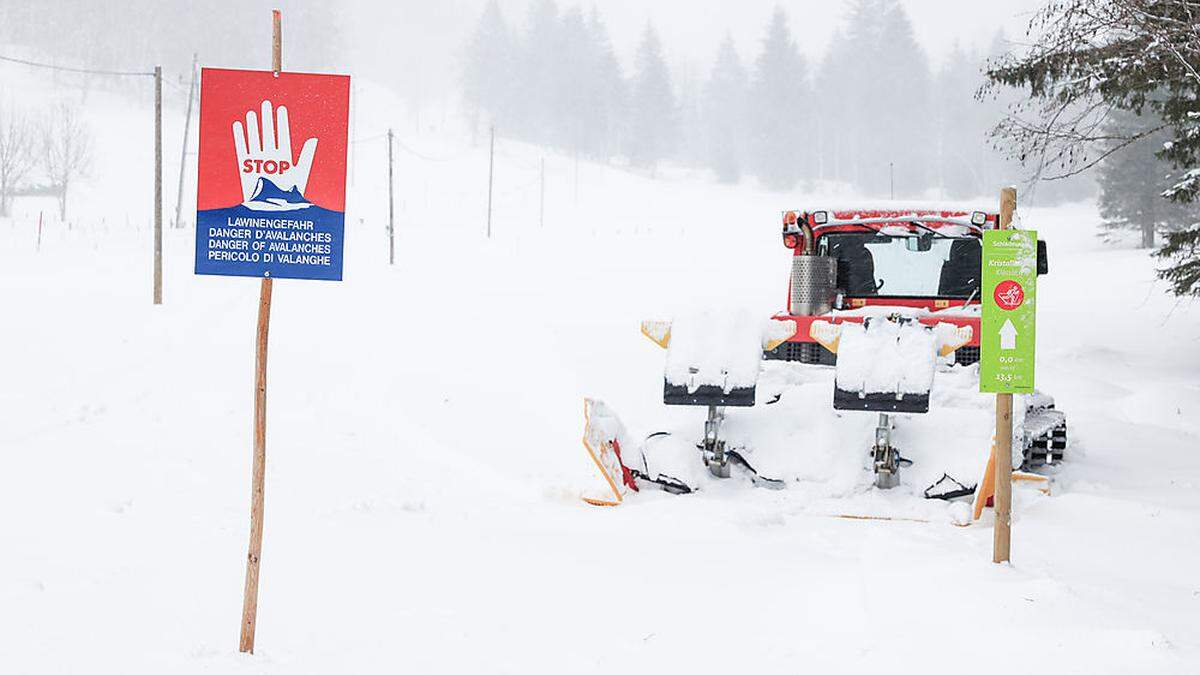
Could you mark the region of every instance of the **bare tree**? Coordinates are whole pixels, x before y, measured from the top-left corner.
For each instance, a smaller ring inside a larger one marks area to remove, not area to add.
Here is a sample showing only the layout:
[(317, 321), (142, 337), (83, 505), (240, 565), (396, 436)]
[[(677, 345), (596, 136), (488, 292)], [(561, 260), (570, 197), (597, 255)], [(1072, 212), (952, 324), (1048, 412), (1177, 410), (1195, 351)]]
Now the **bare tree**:
[[(1155, 155), (1172, 166), (1171, 184), (1160, 192), (1163, 197), (1184, 204), (1200, 202), (1200, 0), (1055, 0), (1048, 2), (1029, 24), (1032, 43), (1023, 53), (1010, 55), (992, 63), (987, 72), (991, 88), (1003, 85), (1022, 89), (1030, 98), (997, 130), (998, 138), (1013, 148), (1017, 158), (1049, 179), (1077, 174), (1138, 142), (1152, 138), (1158, 145)], [(1156, 255), (1168, 261), (1168, 267), (1159, 270), (1159, 276), (1168, 281), (1177, 295), (1200, 295), (1200, 221), (1166, 234), (1166, 243)], [(1140, 116), (1150, 112), (1154, 125), (1124, 126), (1108, 123), (1122, 110)]]
[[(1079, 174), (1128, 146), (1168, 129), (1175, 136), (1159, 153), (1162, 158), (1184, 168), (1200, 164), (1200, 137), (1197, 133), (1197, 92), (1200, 88), (1200, 3), (1195, 0), (1059, 0), (1050, 2), (1031, 19), (1028, 33), (1033, 42), (1023, 53), (1006, 55), (991, 62), (986, 73), (990, 82), (980, 92), (980, 97), (1002, 85), (1023, 89), (1029, 98), (1013, 106), (1008, 118), (996, 128), (996, 136), (1021, 163), (1033, 165), (1042, 179), (1055, 180)], [(1109, 122), (1116, 111), (1127, 110), (1139, 114), (1147, 108), (1163, 119), (1161, 124), (1132, 133), (1117, 132)], [(1200, 194), (1200, 180), (1184, 178), (1170, 190), (1189, 201)]]
[(23, 180), (34, 164), (34, 136), (32, 128), (24, 116), (13, 110), (6, 111), (0, 106), (0, 217), (9, 216), (13, 193)]
[(91, 148), (91, 134), (80, 120), (76, 109), (64, 103), (52, 108), (43, 119), (41, 138), (42, 166), (52, 186), (58, 193), (61, 219), (66, 220), (68, 190), (71, 183), (86, 173), (90, 164)]

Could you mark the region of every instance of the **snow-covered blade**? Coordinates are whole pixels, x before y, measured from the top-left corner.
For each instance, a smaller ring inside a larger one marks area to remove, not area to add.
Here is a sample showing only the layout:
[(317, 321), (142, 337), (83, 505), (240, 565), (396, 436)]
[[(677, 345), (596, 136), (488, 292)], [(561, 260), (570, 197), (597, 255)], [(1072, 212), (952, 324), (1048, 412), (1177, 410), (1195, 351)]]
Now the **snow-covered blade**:
[(631, 442), (623, 424), (613, 411), (602, 400), (588, 398), (584, 399), (585, 429), (582, 442), (603, 478), (605, 485), (595, 492), (585, 493), (582, 498), (590, 504), (614, 506), (620, 504), (629, 490), (637, 490), (630, 470), (622, 461), (621, 451), (634, 452), (635, 448)]
[(866, 394), (884, 393), (907, 394), (928, 394), (931, 388), (936, 364), (937, 344), (934, 333), (930, 328), (915, 322), (898, 322), (876, 319), (870, 319), (861, 324), (853, 323), (842, 324), (836, 372), (836, 386), (845, 391)]
[(833, 405), (835, 409), (887, 412), (928, 413), (933, 378), (937, 360), (938, 339), (933, 329), (918, 322), (898, 319), (870, 318), (861, 324), (843, 323), (839, 341)]
[(715, 385), (728, 392), (735, 388), (752, 387), (756, 384), (762, 357), (763, 320), (745, 312), (722, 314), (712, 310), (676, 317), (671, 323), (671, 336), (666, 361), (665, 378), (669, 384), (687, 387), (690, 392), (702, 385)]
[(755, 404), (755, 390), (765, 344), (778, 344), (796, 332), (794, 323), (766, 321), (747, 312), (738, 310), (724, 312), (709, 310), (679, 317), (672, 322), (665, 370), (664, 403), (684, 405), (718, 405), (747, 406)]

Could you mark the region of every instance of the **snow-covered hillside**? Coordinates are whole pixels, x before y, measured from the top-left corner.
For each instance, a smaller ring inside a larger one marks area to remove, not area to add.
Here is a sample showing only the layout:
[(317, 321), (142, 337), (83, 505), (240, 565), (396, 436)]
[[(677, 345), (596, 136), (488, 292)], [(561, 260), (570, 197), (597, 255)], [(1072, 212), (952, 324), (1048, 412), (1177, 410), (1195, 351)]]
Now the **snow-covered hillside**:
[[(344, 283), (278, 281), (271, 326), (265, 539), (256, 654), (236, 653), (248, 525), (256, 280), (192, 276), (192, 230), (167, 230), (165, 304), (152, 307), (147, 143), (119, 100), (96, 95), (86, 108), (102, 151), (69, 227), (49, 217), (37, 247), (37, 201), (18, 201), (15, 217), (0, 222), (0, 543), (0, 672), (319, 673), (907, 672), (967, 668), (974, 672), (1196, 672), (1200, 667), (1200, 349), (1200, 306), (1168, 297), (1146, 252), (1100, 244), (1094, 206), (1023, 207), (1020, 216), (1050, 244), (1051, 274), (1039, 283), (1039, 383), (1068, 415), (1072, 442), (1050, 497), (1017, 491), (1012, 565), (992, 565), (990, 517), (955, 528), (956, 506), (923, 501), (919, 492), (945, 469), (971, 483), (986, 457), (991, 411), (969, 381), (942, 390), (966, 412), (900, 421), (898, 442), (917, 463), (888, 494), (871, 488), (868, 418), (833, 415), (830, 369), (768, 369), (781, 404), (730, 415), (729, 433), (770, 439), (757, 457), (790, 477), (788, 490), (764, 491), (736, 479), (681, 497), (643, 492), (616, 509), (588, 508), (577, 496), (599, 480), (581, 445), (583, 396), (604, 398), (635, 435), (662, 429), (700, 436), (703, 411), (661, 405), (664, 353), (637, 333), (639, 321), (719, 304), (769, 316), (785, 304), (789, 254), (779, 243), (778, 211), (847, 197), (716, 185), (703, 176), (665, 170), (658, 179), (498, 140), (492, 238), (485, 238), (487, 151), (444, 135), (398, 131), (396, 265), (387, 265), (385, 132), (392, 102), (365, 85), (358, 89)], [(546, 158), (544, 226), (539, 225), (539, 166)], [(913, 520), (862, 521), (833, 518), (839, 514), (873, 514)], [(171, 124), (167, 166), (175, 167), (179, 127)], [(1011, 660), (994, 659), (997, 640)]]

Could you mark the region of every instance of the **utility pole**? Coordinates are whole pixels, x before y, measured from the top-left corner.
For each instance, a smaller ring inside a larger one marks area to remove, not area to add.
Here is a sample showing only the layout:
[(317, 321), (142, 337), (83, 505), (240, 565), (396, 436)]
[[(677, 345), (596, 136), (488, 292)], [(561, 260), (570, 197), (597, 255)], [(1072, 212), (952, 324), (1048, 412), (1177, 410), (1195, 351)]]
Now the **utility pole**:
[(890, 195), (890, 199), (895, 200), (894, 185), (894, 162), (889, 162), (889, 179)]
[[(995, 432), (994, 513), (995, 518), (994, 533), (993, 562), (997, 563), (1010, 561), (1011, 538), (1012, 478), (1012, 429), (1013, 397), (1012, 393), (997, 393), (996, 398)], [(1017, 194), (1015, 188), (1009, 187), (1001, 190), (1000, 209), (1000, 229), (1011, 229)]]
[(153, 305), (162, 305), (162, 71), (161, 66), (155, 66), (154, 72), (155, 90), (155, 175), (154, 198), (154, 250), (153, 273)]
[(388, 148), (388, 189), (389, 207), (388, 212), (389, 218), (388, 225), (389, 247), (389, 264), (394, 266), (394, 191), (393, 168), (393, 131), (390, 127), (387, 132)]
[(492, 228), (492, 202), (493, 188), (494, 166), (494, 152), (495, 130), (494, 125), (490, 127), (489, 173), (488, 190), (487, 223), (487, 236), (490, 240)]
[(184, 176), (186, 167), (187, 145), (196, 87), (198, 55), (193, 53), (191, 85), (190, 83), (181, 151), (176, 210), (173, 224), (174, 228), (180, 228), (181, 208), (184, 184)]
[[(357, 88), (356, 83), (351, 83), (351, 104), (350, 108), (351, 114), (349, 135), (351, 139), (355, 138), (358, 129), (356, 121), (357, 117)], [(357, 143), (351, 142), (348, 148), (350, 155), (350, 185), (354, 186), (355, 182), (357, 159)]]
[(540, 183), (539, 198), (539, 228), (544, 228), (545, 179), (545, 161), (543, 156), (540, 161), (540, 170), (539, 179)]
[[(273, 279), (267, 275), (261, 281), (256, 340), (251, 513), (251, 525), (244, 593), (240, 641), (240, 651), (244, 653), (254, 653), (264, 509), (265, 457), (266, 378), (269, 326), (273, 286)], [(272, 10), (272, 69), (277, 77), (281, 70), (281, 14), (279, 10)]]

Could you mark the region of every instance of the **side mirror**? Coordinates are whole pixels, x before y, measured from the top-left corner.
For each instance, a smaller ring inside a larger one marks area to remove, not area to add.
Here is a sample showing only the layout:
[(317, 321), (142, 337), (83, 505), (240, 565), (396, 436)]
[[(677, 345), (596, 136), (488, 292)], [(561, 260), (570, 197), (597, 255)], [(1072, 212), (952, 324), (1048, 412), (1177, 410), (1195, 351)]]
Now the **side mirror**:
[(1048, 259), (1047, 246), (1045, 240), (1037, 240), (1037, 275), (1043, 275), (1048, 274)]

